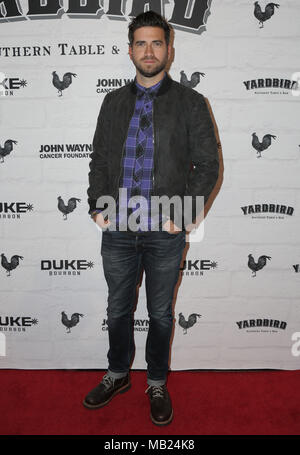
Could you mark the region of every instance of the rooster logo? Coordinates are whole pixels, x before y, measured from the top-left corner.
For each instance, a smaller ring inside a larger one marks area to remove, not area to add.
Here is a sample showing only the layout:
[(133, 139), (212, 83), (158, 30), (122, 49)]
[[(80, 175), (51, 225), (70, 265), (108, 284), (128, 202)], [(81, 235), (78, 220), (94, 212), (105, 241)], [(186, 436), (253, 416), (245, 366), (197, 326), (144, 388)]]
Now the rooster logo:
[(252, 134), (252, 145), (255, 150), (256, 148), (257, 154), (257, 158), (260, 158), (261, 156), (261, 152), (267, 149), (271, 144), (271, 140), (274, 139), (275, 141), (276, 137), (276, 136), (271, 134), (267, 134), (263, 136), (262, 142), (259, 142), (259, 140), (255, 132), (253, 133)]
[(181, 76), (180, 79), (180, 83), (185, 86), (190, 88), (194, 88), (199, 84), (200, 80), (200, 76), (204, 77), (205, 75), (205, 73), (198, 72), (194, 72), (191, 76), (191, 80), (189, 81), (184, 71), (182, 71), (180, 72)]
[(68, 205), (66, 206), (61, 196), (59, 196), (58, 199), (58, 210), (63, 213), (64, 217), (64, 218), (62, 219), (67, 220), (67, 215), (72, 212), (74, 211), (77, 206), (77, 202), (81, 202), (81, 199), (75, 198), (74, 197), (69, 199), (68, 201)]
[(249, 254), (248, 257), (248, 266), (252, 271), (252, 277), (254, 277), (256, 276), (256, 272), (260, 270), (265, 267), (266, 263), (267, 263), (267, 259), (269, 260), (272, 258), (269, 256), (263, 255), (258, 258), (258, 262), (257, 263), (255, 262), (253, 257), (252, 254)]
[(2, 267), (6, 269), (7, 275), (7, 276), (11, 276), (9, 272), (19, 266), (19, 259), (23, 260), (23, 256), (17, 255), (13, 255), (11, 258), (10, 263), (7, 259), (4, 253), (2, 253), (1, 256), (1, 263)]
[(58, 89), (58, 96), (61, 97), (62, 95), (62, 91), (69, 87), (72, 83), (72, 77), (77, 77), (77, 74), (69, 72), (65, 73), (62, 81), (60, 80), (58, 75), (57, 75), (56, 71), (53, 71), (52, 73), (53, 79), (52, 77), (52, 82), (54, 86), (54, 87)]
[(74, 327), (79, 323), (80, 319), (80, 317), (82, 317), (85, 315), (78, 313), (73, 313), (71, 317), (71, 320), (69, 320), (65, 312), (63, 312), (65, 311), (61, 312), (62, 317), (61, 320), (62, 324), (67, 328), (67, 333), (70, 333), (72, 327)]
[(280, 5), (272, 2), (267, 4), (263, 13), (262, 11), (258, 1), (253, 2), (255, 6), (254, 10), (254, 14), (255, 18), (259, 20), (259, 25), (261, 24), (260, 28), (264, 27), (263, 23), (268, 20), (274, 15), (275, 7), (279, 8)]
[(5, 140), (4, 147), (3, 146), (2, 148), (0, 144), (0, 162), (3, 163), (4, 161), (4, 157), (10, 154), (13, 149), (13, 144), (17, 144), (17, 141), (11, 139)]
[(194, 313), (190, 315), (189, 314), (188, 321), (185, 320), (185, 318), (182, 313), (179, 313), (179, 319), (178, 323), (183, 329), (185, 335), (187, 333), (187, 329), (193, 326), (197, 321), (197, 317), (199, 317), (200, 319), (201, 315), (199, 314)]

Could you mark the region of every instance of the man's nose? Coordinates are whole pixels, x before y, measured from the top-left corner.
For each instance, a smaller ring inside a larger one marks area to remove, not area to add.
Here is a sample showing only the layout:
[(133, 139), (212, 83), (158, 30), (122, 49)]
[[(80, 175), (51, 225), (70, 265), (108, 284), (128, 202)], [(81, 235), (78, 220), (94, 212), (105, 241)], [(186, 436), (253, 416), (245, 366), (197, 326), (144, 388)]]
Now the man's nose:
[(148, 44), (146, 44), (145, 53), (147, 55), (153, 55), (153, 50), (152, 43)]

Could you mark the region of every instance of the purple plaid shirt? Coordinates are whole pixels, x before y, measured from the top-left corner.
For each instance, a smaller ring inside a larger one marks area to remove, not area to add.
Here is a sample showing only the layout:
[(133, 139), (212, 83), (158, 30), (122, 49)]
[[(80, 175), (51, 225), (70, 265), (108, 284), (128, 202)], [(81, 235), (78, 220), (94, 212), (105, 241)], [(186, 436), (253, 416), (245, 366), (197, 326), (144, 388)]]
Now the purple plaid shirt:
[[(153, 121), (152, 116), (153, 104), (153, 100), (161, 84), (162, 80), (150, 88), (146, 88), (140, 85), (135, 79), (135, 83), (137, 87), (137, 95), (134, 113), (130, 121), (122, 166), (122, 187), (127, 189), (127, 206), (130, 197), (137, 197), (133, 204), (133, 208), (124, 209), (126, 201), (121, 199), (121, 205), (118, 197), (116, 204), (116, 230), (120, 230), (120, 226), (125, 226), (127, 231), (131, 229), (127, 225), (129, 216), (137, 210), (140, 217), (134, 216), (136, 224), (140, 226), (135, 232), (151, 231), (155, 225), (156, 230), (161, 230), (161, 226), (168, 218), (152, 210), (150, 218), (150, 199), (152, 191), (153, 155), (154, 150), (153, 139)], [(146, 128), (141, 129), (141, 116), (146, 113), (149, 123)], [(147, 206), (139, 205), (138, 196), (143, 196), (147, 201)], [(136, 151), (137, 147), (143, 143), (143, 153), (137, 158)]]

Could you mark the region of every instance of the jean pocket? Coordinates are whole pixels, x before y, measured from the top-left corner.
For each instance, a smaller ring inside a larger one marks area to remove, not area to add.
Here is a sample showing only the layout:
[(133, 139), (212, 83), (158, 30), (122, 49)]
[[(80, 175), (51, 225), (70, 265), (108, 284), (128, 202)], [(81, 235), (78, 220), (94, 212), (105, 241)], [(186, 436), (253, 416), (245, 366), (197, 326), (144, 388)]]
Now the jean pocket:
[(162, 232), (163, 232), (170, 236), (174, 237), (183, 233), (185, 231), (182, 231), (170, 232), (163, 229), (162, 228)]

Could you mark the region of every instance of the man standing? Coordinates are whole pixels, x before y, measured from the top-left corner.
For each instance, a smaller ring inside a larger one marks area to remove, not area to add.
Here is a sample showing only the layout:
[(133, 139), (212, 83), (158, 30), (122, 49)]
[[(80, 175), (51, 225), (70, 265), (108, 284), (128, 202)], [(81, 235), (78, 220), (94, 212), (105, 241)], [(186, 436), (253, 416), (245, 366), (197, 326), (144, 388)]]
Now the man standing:
[[(186, 231), (182, 216), (173, 207), (168, 213), (163, 207), (161, 211), (151, 210), (151, 200), (153, 196), (172, 198), (176, 196), (182, 203), (185, 195), (191, 197), (192, 222), (198, 216), (196, 198), (202, 196), (206, 202), (217, 181), (219, 168), (218, 149), (212, 121), (203, 95), (172, 80), (164, 70), (171, 56), (170, 33), (171, 27), (164, 18), (151, 10), (134, 18), (129, 26), (129, 55), (136, 69), (136, 77), (133, 82), (106, 95), (102, 104), (95, 133), (91, 157), (88, 194), (89, 212), (96, 223), (103, 229), (101, 249), (104, 273), (108, 288), (107, 322), (109, 339), (108, 370), (100, 383), (85, 397), (83, 404), (90, 409), (100, 408), (108, 403), (116, 394), (126, 392), (130, 387), (129, 369), (134, 356), (133, 315), (137, 286), (144, 267), (149, 328), (146, 345), (147, 379), (151, 421), (159, 426), (172, 422), (173, 412), (170, 396), (166, 386), (171, 335), (173, 325), (172, 302), (184, 248)], [(111, 196), (116, 202), (116, 216), (106, 203), (101, 203), (102, 196)], [(118, 196), (120, 188), (126, 189), (126, 201)], [(128, 203), (129, 199), (139, 202), (138, 208)]]

